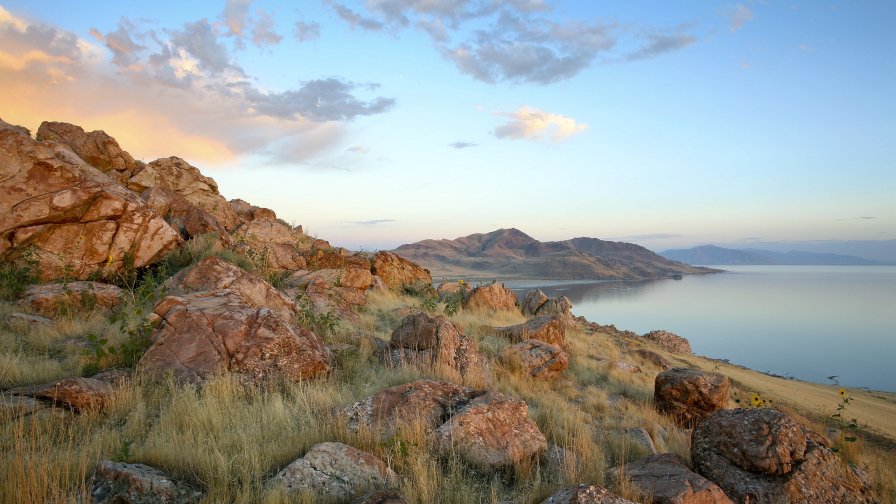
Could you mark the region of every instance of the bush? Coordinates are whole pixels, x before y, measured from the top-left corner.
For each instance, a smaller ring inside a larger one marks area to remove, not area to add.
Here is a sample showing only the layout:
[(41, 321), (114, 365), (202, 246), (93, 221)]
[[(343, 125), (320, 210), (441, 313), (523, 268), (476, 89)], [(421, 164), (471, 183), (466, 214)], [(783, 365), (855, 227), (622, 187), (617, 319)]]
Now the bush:
[(19, 299), (29, 285), (36, 283), (39, 279), (36, 254), (32, 248), (21, 250), (16, 250), (5, 256), (0, 264), (0, 300), (11, 301)]

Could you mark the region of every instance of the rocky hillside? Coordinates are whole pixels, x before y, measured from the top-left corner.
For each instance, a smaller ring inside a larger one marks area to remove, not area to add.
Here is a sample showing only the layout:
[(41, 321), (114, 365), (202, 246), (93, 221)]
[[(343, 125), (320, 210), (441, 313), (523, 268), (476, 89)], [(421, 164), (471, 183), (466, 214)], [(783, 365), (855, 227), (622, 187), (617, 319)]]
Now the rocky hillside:
[(455, 239), (426, 240), (398, 247), (394, 252), (426, 267), (437, 277), (470, 276), (493, 276), (501, 278), (527, 278), (577, 280), (584, 279), (607, 280), (635, 280), (667, 277), (685, 274), (711, 273), (717, 270), (692, 266), (669, 260), (635, 244), (582, 237), (563, 241), (541, 242), (514, 228), (498, 230), (483, 234), (475, 234)]

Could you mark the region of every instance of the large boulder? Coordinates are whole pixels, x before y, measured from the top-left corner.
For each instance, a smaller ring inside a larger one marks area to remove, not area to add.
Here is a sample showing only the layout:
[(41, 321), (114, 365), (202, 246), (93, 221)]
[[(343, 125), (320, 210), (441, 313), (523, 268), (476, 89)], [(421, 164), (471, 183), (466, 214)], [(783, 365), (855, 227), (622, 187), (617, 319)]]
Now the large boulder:
[(530, 339), (504, 348), (498, 354), (508, 367), (519, 369), (531, 377), (539, 379), (554, 379), (568, 367), (569, 356), (562, 348), (534, 339)]
[(179, 234), (136, 195), (81, 159), (67, 146), (51, 141), (36, 141), (19, 129), (2, 123), (0, 127), (0, 249), (0, 255), (13, 250), (33, 250), (41, 279), (47, 281), (60, 278), (85, 279), (96, 275), (111, 276), (127, 265), (137, 268), (147, 266), (182, 242)]
[(651, 364), (664, 370), (671, 369), (673, 366), (667, 359), (655, 352), (644, 349), (635, 349), (633, 352), (634, 355)]
[(161, 216), (185, 238), (189, 238), (208, 233), (215, 233), (229, 245), (230, 240), (226, 230), (221, 224), (216, 217), (205, 210), (190, 202), (180, 194), (171, 189), (156, 187), (152, 187), (141, 192), (140, 196), (157, 214)]
[(483, 379), (485, 358), (479, 353), (474, 342), (465, 336), (462, 329), (442, 316), (432, 316), (423, 312), (405, 317), (391, 335), (390, 344), (390, 359), (393, 363), (397, 361), (416, 362), (440, 366), (457, 372), (461, 379), (476, 381)]
[(516, 310), (518, 306), (518, 301), (516, 295), (502, 284), (496, 283), (483, 285), (473, 289), (466, 301), (465, 307), (472, 310), (489, 311), (505, 311)]
[(95, 282), (82, 281), (51, 284), (33, 285), (28, 287), (19, 303), (24, 306), (40, 314), (51, 317), (67, 312), (84, 310), (101, 309), (109, 310), (114, 308), (122, 302), (124, 294), (122, 289), (113, 285)]
[(37, 141), (51, 141), (66, 145), (82, 159), (90, 165), (109, 175), (120, 182), (125, 183), (139, 166), (132, 156), (121, 148), (115, 139), (102, 131), (85, 132), (81, 127), (63, 122), (45, 122), (40, 125), (36, 135)]
[(333, 363), (332, 354), (315, 334), (305, 328), (293, 329), (287, 321), (270, 309), (252, 307), (236, 292), (225, 288), (191, 294), (181, 297), (169, 296), (156, 305), (154, 312), (162, 320), (152, 336), (153, 344), (140, 360), (140, 366), (145, 369), (160, 372), (170, 372), (179, 378), (196, 383), (211, 375), (227, 371), (242, 374), (248, 381), (262, 381), (268, 378), (282, 378), (293, 382), (323, 376), (331, 370)]
[(372, 257), (372, 273), (381, 278), (390, 289), (399, 290), (411, 290), (418, 291), (432, 289), (432, 278), (429, 271), (410, 261), (393, 253), (385, 251), (379, 251)]
[(719, 486), (690, 470), (685, 460), (677, 454), (664, 453), (650, 456), (624, 465), (622, 469), (616, 469), (612, 472), (614, 477), (624, 476), (644, 494), (651, 495), (653, 504), (733, 504)]
[(342, 412), (346, 415), (348, 427), (355, 431), (363, 428), (374, 430), (380, 439), (390, 439), (404, 426), (419, 422), (426, 429), (431, 431), (444, 423), (451, 412), (461, 404), (483, 393), (447, 382), (423, 379), (388, 388), (345, 408)]
[(26, 396), (49, 400), (56, 404), (66, 406), (79, 411), (94, 409), (103, 409), (111, 393), (111, 388), (108, 383), (92, 378), (70, 377), (43, 384), (15, 388), (5, 391), (9, 395)]
[(306, 493), (316, 498), (345, 500), (354, 496), (363, 491), (396, 483), (397, 475), (381, 460), (371, 453), (337, 442), (323, 442), (315, 445), (303, 456), (282, 469), (269, 483), (272, 488), (284, 490), (288, 494), (297, 494)]
[(272, 270), (285, 271), (291, 271), (304, 270), (308, 264), (304, 254), (310, 245), (310, 239), (302, 233), (300, 229), (294, 228), (280, 221), (261, 218), (250, 221), (240, 226), (234, 234), (235, 250), (249, 257), (255, 262)]
[(560, 316), (552, 316), (548, 317), (538, 317), (517, 325), (495, 328), (496, 334), (507, 338), (513, 342), (518, 342), (530, 339), (534, 339), (562, 347), (566, 344), (565, 337), (568, 321), (564, 318)]
[(455, 298), (462, 302), (467, 298), (472, 290), (472, 287), (467, 283), (463, 281), (457, 282), (446, 282), (442, 283), (437, 287), (436, 292), (440, 300), (441, 301), (445, 301), (454, 297)]
[(547, 440), (534, 422), (528, 417), (528, 408), (525, 402), (497, 392), (489, 392), (475, 398), (462, 406), (443, 424), (434, 432), (439, 449), (443, 453), (457, 453), (469, 463), (485, 471), (508, 468), (530, 461), (547, 450)]
[(687, 339), (668, 331), (660, 330), (657, 330), (646, 333), (641, 337), (668, 351), (678, 353), (691, 353), (692, 351), (690, 344)]
[(144, 504), (154, 503), (163, 504), (193, 504), (202, 500), (203, 494), (187, 483), (175, 480), (162, 471), (147, 465), (115, 462), (106, 460), (98, 462), (92, 480), (92, 496), (94, 504), (117, 504), (121, 503)]
[(539, 309), (550, 299), (544, 292), (539, 289), (535, 289), (527, 292), (521, 304), (521, 310), (523, 314), (528, 317), (536, 316)]
[(192, 204), (211, 214), (227, 231), (232, 231), (239, 225), (240, 221), (231, 205), (218, 191), (218, 187), (214, 179), (202, 175), (200, 171), (181, 158), (175, 157), (159, 158), (142, 167), (128, 181), (128, 188), (135, 192), (140, 193), (150, 188), (158, 188), (170, 190), (178, 194)]
[(613, 494), (603, 487), (598, 485), (592, 485), (580, 484), (562, 490), (554, 494), (540, 504), (636, 504)]
[(262, 219), (273, 221), (277, 219), (275, 212), (271, 209), (255, 206), (241, 199), (234, 199), (229, 201), (229, 203), (239, 219), (241, 223), (246, 223), (253, 220)]
[(711, 413), (726, 408), (729, 399), (730, 383), (727, 377), (720, 374), (685, 368), (672, 368), (658, 374), (655, 380), (654, 400), (656, 408), (660, 411), (671, 416), (679, 425), (690, 427), (694, 426)]
[(864, 474), (858, 469), (850, 466), (824, 444), (823, 439), (782, 412), (769, 408), (724, 410), (712, 414), (697, 426), (692, 435), (691, 457), (696, 471), (717, 484), (736, 502), (754, 504), (805, 503), (850, 503), (861, 504), (878, 502)]

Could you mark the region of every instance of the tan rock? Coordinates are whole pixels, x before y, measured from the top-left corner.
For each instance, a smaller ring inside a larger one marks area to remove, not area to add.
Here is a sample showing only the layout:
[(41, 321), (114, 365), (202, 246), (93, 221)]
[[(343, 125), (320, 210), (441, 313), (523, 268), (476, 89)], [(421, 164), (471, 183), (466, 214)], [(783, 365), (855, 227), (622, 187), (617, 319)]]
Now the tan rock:
[(319, 338), (309, 330), (302, 328), (294, 330), (287, 321), (269, 309), (251, 307), (235, 291), (221, 289), (196, 293), (181, 297), (170, 296), (162, 300), (153, 311), (163, 320), (152, 335), (154, 342), (138, 363), (141, 368), (158, 372), (171, 372), (178, 378), (197, 382), (213, 374), (227, 371), (241, 374), (250, 381), (262, 381), (269, 378), (278, 377), (291, 381), (298, 381), (326, 375), (332, 369), (332, 355)]
[(553, 379), (560, 375), (568, 366), (569, 355), (559, 347), (533, 338), (519, 343), (505, 347), (499, 354), (501, 360), (511, 367), (520, 369), (531, 377), (541, 379)]
[(215, 217), (203, 209), (191, 203), (173, 190), (164, 188), (153, 187), (143, 191), (140, 196), (157, 214), (161, 216), (173, 227), (179, 231), (184, 238), (189, 238), (208, 233), (215, 233), (224, 240), (228, 240), (227, 230), (223, 227)]
[(473, 310), (490, 311), (508, 311), (517, 309), (518, 303), (516, 295), (502, 284), (493, 283), (475, 288), (470, 294), (466, 302), (466, 308)]
[(271, 481), (271, 487), (284, 490), (288, 494), (308, 493), (316, 498), (331, 499), (348, 499), (368, 489), (380, 487), (397, 482), (397, 475), (381, 460), (371, 453), (359, 450), (350, 446), (334, 442), (325, 442), (314, 445), (303, 457), (296, 460), (279, 472)]
[(673, 366), (668, 360), (655, 352), (643, 349), (635, 349), (633, 354), (645, 361), (664, 370), (671, 369)]
[(717, 373), (706, 372), (694, 369), (678, 368), (673, 368), (658, 374), (655, 380), (654, 400), (656, 408), (660, 411), (671, 416), (681, 426), (691, 427), (697, 424), (708, 415), (727, 406), (730, 390), (730, 383), (727, 377)]
[(422, 312), (416, 314), (408, 315), (392, 333), (390, 343), (392, 349), (397, 349), (398, 353), (392, 354), (392, 359), (406, 359), (434, 365), (440, 365), (457, 372), (461, 380), (477, 382), (483, 379), (485, 371), (484, 367), (485, 359), (477, 350), (475, 344), (464, 335), (462, 329), (442, 316), (432, 316)]
[(341, 270), (341, 274), (337, 280), (337, 285), (341, 287), (353, 288), (363, 290), (369, 289), (373, 283), (373, 276), (369, 269), (353, 268), (349, 268)]
[(6, 391), (6, 394), (26, 396), (51, 400), (55, 403), (67, 406), (76, 410), (82, 411), (92, 409), (102, 409), (105, 405), (111, 392), (111, 388), (109, 384), (96, 379), (79, 377), (71, 377), (44, 384), (14, 388)]
[(65, 311), (91, 310), (96, 308), (103, 309), (113, 309), (122, 302), (124, 293), (119, 287), (113, 285), (86, 281), (78, 281), (61, 284), (53, 284), (33, 285), (28, 287), (19, 303), (24, 306), (43, 315), (50, 317), (56, 316)]
[(95, 168), (87, 164), (67, 147), (55, 142), (38, 142), (23, 134), (17, 128), (0, 126), (0, 211), (0, 253), (14, 249), (23, 250), (33, 247), (42, 280), (47, 281), (67, 276), (74, 279), (85, 279), (94, 274), (109, 276), (120, 270), (127, 262), (137, 268), (147, 266), (181, 242), (179, 234), (137, 196)]
[(372, 273), (380, 277), (390, 289), (432, 289), (432, 279), (428, 270), (391, 252), (379, 251), (372, 258)]
[(398, 490), (382, 490), (376, 492), (370, 493), (352, 501), (351, 504), (409, 504), (402, 496)]
[(527, 292), (521, 305), (522, 314), (529, 317), (535, 317), (539, 309), (550, 299), (544, 292), (539, 289), (535, 289)]
[(488, 392), (461, 406), (449, 419), (436, 430), (435, 434), (439, 449), (443, 453), (455, 452), (461, 455), (465, 460), (483, 470), (491, 470), (512, 467), (530, 460), (547, 451), (547, 442), (537, 425), (528, 417), (528, 408), (525, 402), (497, 392)]
[(242, 224), (253, 220), (260, 219), (275, 221), (277, 218), (275, 212), (271, 209), (255, 206), (241, 199), (234, 199), (229, 201), (229, 203)]
[(566, 296), (555, 297), (550, 299), (540, 306), (535, 315), (540, 317), (545, 316), (561, 316), (571, 320), (572, 318), (572, 303)]
[(67, 146), (82, 159), (90, 165), (106, 173), (120, 182), (126, 182), (134, 171), (138, 168), (138, 164), (131, 155), (122, 149), (114, 138), (102, 131), (85, 132), (81, 127), (63, 122), (45, 122), (39, 126), (36, 137), (40, 141), (53, 141)]
[(108, 460), (98, 462), (92, 481), (92, 497), (95, 504), (139, 503), (184, 504), (198, 503), (204, 494), (185, 482), (177, 481), (167, 474), (148, 465), (113, 462)]
[(465, 301), (472, 289), (472, 288), (468, 283), (452, 282), (444, 282), (437, 287), (436, 292), (439, 297), (440, 301), (444, 301), (448, 298), (454, 296), (459, 296), (460, 301)]
[(562, 347), (566, 344), (565, 337), (567, 325), (567, 321), (563, 318), (558, 316), (550, 317), (538, 317), (521, 324), (510, 326), (495, 328), (496, 334), (507, 338), (513, 342), (518, 342), (531, 339), (539, 340), (554, 345)]
[(4, 421), (32, 414), (47, 407), (45, 404), (30, 397), (11, 395), (0, 395), (0, 420)]
[(636, 504), (632, 502), (617, 496), (611, 493), (605, 488), (598, 485), (590, 485), (582, 484), (567, 488), (556, 493), (540, 504)]
[(691, 353), (692, 351), (691, 347), (687, 339), (670, 332), (662, 330), (655, 330), (647, 333), (643, 335), (643, 338), (648, 340), (660, 347), (671, 352), (684, 353)]
[(642, 492), (651, 496), (653, 504), (733, 504), (721, 488), (717, 485), (689, 469), (685, 460), (678, 455), (670, 453), (664, 453), (649, 456), (634, 462), (626, 464), (622, 470), (615, 469), (611, 472), (614, 478), (624, 475), (636, 487)]
[(288, 271), (306, 270), (307, 264), (301, 244), (307, 241), (307, 237), (299, 230), (291, 227), (281, 222), (264, 219), (255, 219), (240, 226), (233, 235), (236, 243), (235, 250), (248, 256), (255, 262), (273, 270)]

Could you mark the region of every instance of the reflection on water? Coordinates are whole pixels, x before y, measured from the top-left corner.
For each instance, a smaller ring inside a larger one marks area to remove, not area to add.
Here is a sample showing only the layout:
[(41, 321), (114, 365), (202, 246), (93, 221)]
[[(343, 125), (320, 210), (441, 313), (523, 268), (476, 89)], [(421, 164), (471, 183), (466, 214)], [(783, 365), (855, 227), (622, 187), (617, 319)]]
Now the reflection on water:
[(551, 282), (507, 282), (507, 286), (523, 295), (534, 283), (550, 296), (565, 295), (572, 301), (575, 313), (594, 321), (642, 333), (655, 329), (671, 330), (689, 339), (696, 353), (729, 360), (763, 371), (824, 383), (827, 376), (837, 375), (844, 385), (896, 391), (896, 373), (891, 370), (896, 347), (896, 267), (840, 266), (726, 266), (727, 273), (638, 282), (561, 283)]

